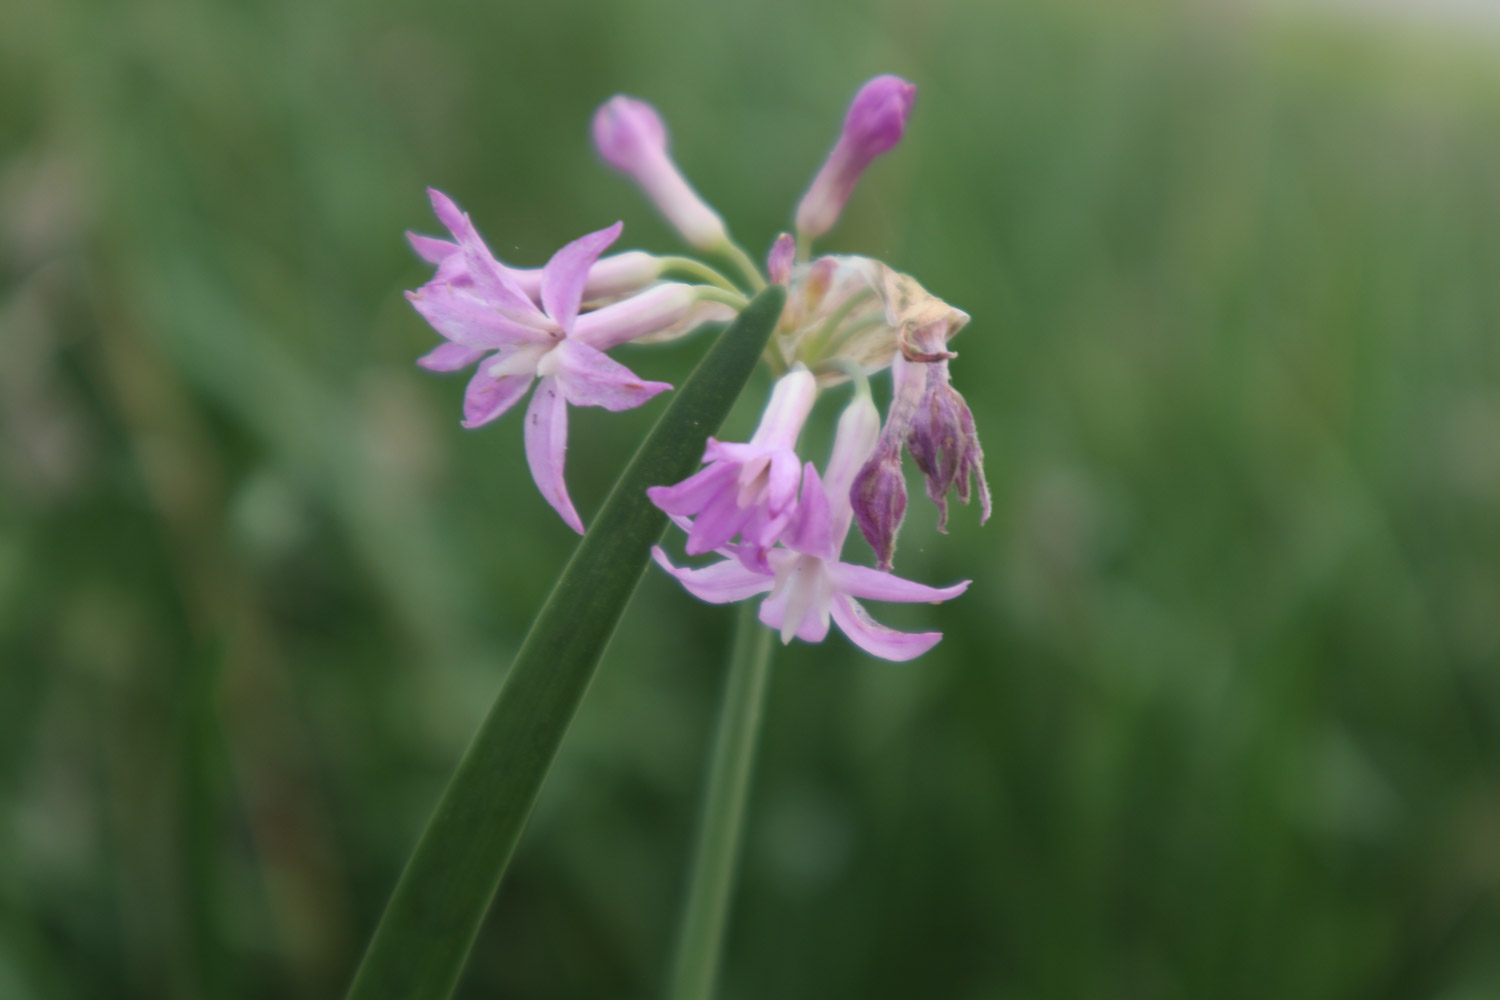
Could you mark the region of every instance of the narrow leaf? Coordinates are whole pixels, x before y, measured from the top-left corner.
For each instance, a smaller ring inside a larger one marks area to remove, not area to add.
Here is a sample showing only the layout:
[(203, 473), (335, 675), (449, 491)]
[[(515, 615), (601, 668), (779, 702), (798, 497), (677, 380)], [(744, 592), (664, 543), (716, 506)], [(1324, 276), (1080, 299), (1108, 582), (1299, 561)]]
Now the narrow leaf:
[(351, 987), (349, 1000), (441, 1000), (450, 996), (546, 775), (610, 637), (667, 523), (664, 515), (646, 500), (646, 487), (681, 481), (697, 466), (707, 436), (716, 431), (747, 382), (781, 312), (785, 292), (774, 287), (758, 295), (720, 337), (679, 390), (614, 487), (533, 624), (492, 707), (460, 763), (398, 883)]

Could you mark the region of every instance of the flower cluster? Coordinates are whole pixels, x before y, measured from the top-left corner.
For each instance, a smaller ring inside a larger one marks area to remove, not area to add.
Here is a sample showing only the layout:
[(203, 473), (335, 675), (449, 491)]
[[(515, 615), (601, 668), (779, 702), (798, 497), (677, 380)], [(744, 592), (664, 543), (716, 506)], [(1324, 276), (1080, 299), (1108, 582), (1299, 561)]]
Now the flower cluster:
[[(730, 236), (722, 217), (688, 184), (669, 153), (667, 130), (656, 110), (640, 100), (617, 95), (597, 110), (591, 130), (596, 148), (607, 164), (631, 177), (692, 249), (735, 268), (735, 282), (702, 260), (632, 251), (602, 256), (621, 234), (620, 222), (564, 246), (540, 270), (513, 268), (494, 258), (467, 217), (445, 195), (431, 191), (433, 209), (453, 240), (408, 234), (416, 253), (437, 267), (432, 279), (407, 297), (445, 341), (418, 362), (435, 372), (475, 367), (464, 398), (464, 427), (480, 427), (507, 412), (535, 385), (523, 431), (530, 470), (545, 499), (572, 528), (584, 531), (563, 480), (568, 404), (628, 410), (671, 388), (639, 377), (605, 353), (625, 342), (654, 342), (685, 334), (708, 320), (731, 318), (747, 301), (745, 293), (772, 283), (787, 286), (787, 300), (765, 358), (779, 376), (755, 435), (744, 444), (709, 439), (701, 470), (680, 483), (652, 488), (649, 497), (685, 531), (688, 555), (719, 554), (722, 560), (700, 568), (676, 567), (658, 546), (653, 557), (695, 596), (719, 604), (764, 595), (759, 618), (783, 638), (819, 642), (834, 623), (851, 641), (877, 657), (905, 661), (931, 648), (941, 634), (896, 632), (872, 620), (858, 600), (940, 602), (964, 592), (967, 582), (940, 589), (895, 577), (890, 571), (907, 499), (901, 454), (910, 453), (946, 526), (948, 493), (967, 504), (977, 482), (983, 522), (991, 508), (972, 413), (950, 381), (948, 342), (970, 317), (926, 292), (915, 280), (867, 257), (811, 255), (811, 243), (832, 228), (866, 167), (901, 141), (916, 89), (894, 75), (871, 79), (856, 95), (836, 144), (795, 211), (795, 234), (781, 234), (770, 249), (764, 273)], [(856, 393), (840, 417), (831, 456), (821, 473), (796, 452), (801, 432), (823, 390), (852, 379)], [(857, 523), (877, 554), (878, 569), (845, 563), (840, 556), (850, 527)], [(870, 395), (867, 376), (891, 367), (894, 397), (883, 424)]]

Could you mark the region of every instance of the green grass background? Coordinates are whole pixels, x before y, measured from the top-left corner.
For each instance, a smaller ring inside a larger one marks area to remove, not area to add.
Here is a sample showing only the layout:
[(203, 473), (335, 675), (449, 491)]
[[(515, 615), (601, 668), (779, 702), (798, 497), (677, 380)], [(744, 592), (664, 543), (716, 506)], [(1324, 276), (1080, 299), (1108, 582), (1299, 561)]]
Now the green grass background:
[[(838, 637), (779, 655), (724, 977), (725, 998), (1485, 998), (1500, 995), (1500, 35), (1259, 13), (1235, 4), (1024, 2), (501, 3), (325, 0), (14, 0), (0, 8), (0, 998), (333, 997), (341, 992), (404, 859), (574, 540), (529, 482), (516, 417), (474, 433), (458, 428), (462, 382), (413, 367), (435, 337), (400, 297), (429, 273), (401, 243), (402, 229), (434, 230), (422, 187), (451, 192), (510, 262), (536, 265), (565, 240), (623, 217), (628, 245), (672, 253), (678, 246), (633, 190), (592, 155), (585, 125), (598, 102), (622, 90), (658, 104), (686, 172), (757, 254), (786, 223), (859, 81), (880, 71), (908, 76), (921, 90), (904, 145), (868, 175), (827, 248), (879, 256), (973, 315), (953, 371), (980, 424), (996, 505), (988, 527), (960, 507), (947, 537), (915, 497), (897, 568), (925, 582), (975, 578), (965, 597), (940, 607), (876, 608), (892, 624), (945, 631), (935, 652), (907, 666), (863, 658)], [(579, 716), (475, 951), (463, 997), (649, 997), (661, 988), (730, 621), (653, 571), (644, 582)], [(568, 480), (587, 519), (659, 408), (620, 414), (574, 410)], [(703, 348), (695, 341), (619, 354), (647, 378), (681, 379)], [(746, 431), (765, 395), (762, 378), (730, 421)]]

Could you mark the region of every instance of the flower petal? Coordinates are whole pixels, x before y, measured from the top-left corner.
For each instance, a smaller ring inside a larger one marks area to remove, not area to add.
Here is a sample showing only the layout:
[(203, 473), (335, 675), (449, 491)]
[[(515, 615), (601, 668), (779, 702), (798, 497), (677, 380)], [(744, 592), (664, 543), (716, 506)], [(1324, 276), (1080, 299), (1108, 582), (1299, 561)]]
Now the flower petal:
[(821, 642), (828, 634), (830, 615), (830, 594), (826, 576), (822, 571), (821, 560), (800, 557), (790, 568), (786, 580), (762, 603), (758, 616), (762, 623), (778, 631), (784, 645), (794, 636), (808, 642)]
[(489, 352), (489, 347), (470, 348), (450, 341), (441, 344), (417, 360), (417, 365), (434, 372), (449, 372), (464, 368), (478, 360)]
[(620, 411), (640, 406), (656, 395), (673, 387), (667, 383), (642, 380), (627, 368), (593, 348), (566, 337), (544, 359), (540, 374), (554, 374), (568, 401), (579, 406), (600, 406), (612, 411)]
[(566, 448), (567, 418), (566, 400), (554, 377), (547, 377), (540, 380), (526, 415), (525, 446), (528, 462), (534, 479), (543, 497), (557, 512), (567, 524), (580, 534), (584, 532), (583, 525), (568, 495), (564, 479), (564, 463)]
[(809, 462), (805, 464), (800, 501), (783, 537), (784, 544), (793, 550), (815, 556), (833, 559), (837, 554), (833, 548), (829, 499), (813, 464)]
[(438, 218), (451, 232), (464, 255), (471, 276), (480, 290), (495, 300), (495, 304), (514, 314), (516, 318), (528, 322), (545, 321), (544, 317), (531, 300), (517, 285), (504, 265), (494, 258), (467, 216), (449, 197), (430, 187), (428, 191), (434, 211)]
[(833, 620), (852, 643), (872, 655), (896, 662), (911, 660), (931, 649), (942, 637), (940, 632), (906, 633), (895, 630), (874, 621), (860, 604), (845, 594), (838, 594), (833, 597), (831, 612)]
[(408, 231), (405, 235), (412, 248), (424, 261), (434, 264), (440, 264), (450, 256), (456, 253), (461, 253), (461, 249), (456, 243)]
[(710, 498), (694, 520), (685, 547), (688, 554), (697, 555), (718, 549), (726, 544), (749, 520), (755, 508), (741, 508), (737, 501), (737, 491), (732, 486)]
[(674, 486), (655, 486), (647, 489), (648, 498), (660, 509), (669, 514), (684, 515), (695, 515), (715, 496), (723, 490), (734, 490), (735, 468), (722, 464), (711, 464)]
[(774, 585), (774, 576), (747, 569), (736, 560), (726, 559), (699, 569), (673, 567), (660, 546), (653, 546), (652, 555), (656, 563), (681, 582), (690, 593), (704, 601), (717, 604), (736, 602), (766, 592)]
[(511, 344), (546, 339), (544, 332), (507, 316), (477, 294), (471, 286), (458, 286), (448, 282), (434, 280), (414, 291), (407, 292), (406, 296), (416, 310), (445, 338), (468, 347), (497, 348)]
[(547, 313), (566, 333), (573, 329), (590, 269), (605, 249), (617, 239), (622, 231), (624, 223), (618, 222), (608, 228), (591, 233), (569, 243), (555, 253), (545, 267), (540, 288), (542, 304)]
[(493, 421), (519, 401), (533, 381), (531, 374), (512, 374), (497, 376), (488, 373), (486, 364), (481, 364), (472, 377), (465, 391), (463, 427), (472, 429)]
[(971, 582), (967, 580), (946, 588), (937, 588), (912, 581), (873, 568), (840, 562), (830, 563), (830, 572), (837, 590), (853, 597), (890, 602), (920, 602), (937, 603), (953, 598), (965, 592)]

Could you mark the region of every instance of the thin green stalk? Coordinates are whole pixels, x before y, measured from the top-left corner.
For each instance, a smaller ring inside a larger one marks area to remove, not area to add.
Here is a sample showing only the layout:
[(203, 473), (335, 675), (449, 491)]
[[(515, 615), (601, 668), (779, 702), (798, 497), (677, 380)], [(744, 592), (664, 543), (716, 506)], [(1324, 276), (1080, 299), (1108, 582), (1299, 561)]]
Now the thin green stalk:
[(682, 480), (696, 465), (707, 435), (716, 431), (749, 378), (784, 304), (784, 290), (775, 287), (759, 295), (721, 336), (684, 383), (617, 482), (535, 620), (491, 708), (460, 763), (401, 876), (350, 989), (349, 1000), (441, 1000), (450, 996), (550, 767), (612, 633), (666, 525), (666, 517), (644, 495), (649, 486)]
[(706, 1000), (713, 994), (733, 890), (748, 795), (770, 674), (773, 632), (757, 620), (758, 601), (746, 601), (740, 609), (706, 785), (691, 876), (680, 919), (672, 976), (667, 995), (670, 1000)]
[(699, 298), (722, 303), (737, 309), (743, 309), (749, 301), (745, 295), (737, 290), (731, 291), (726, 291), (711, 285), (694, 286)]
[(731, 240), (727, 240), (719, 252), (725, 259), (732, 263), (747, 280), (751, 289), (757, 292), (766, 287), (766, 282), (757, 265), (747, 252), (739, 245)]
[(702, 262), (692, 258), (677, 256), (660, 257), (663, 267), (662, 276), (675, 277), (686, 277), (708, 282), (726, 291), (740, 294), (740, 289), (719, 271)]

